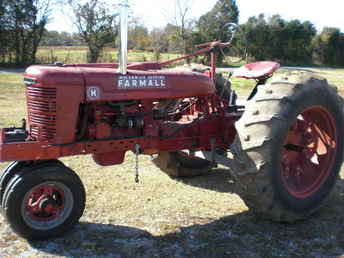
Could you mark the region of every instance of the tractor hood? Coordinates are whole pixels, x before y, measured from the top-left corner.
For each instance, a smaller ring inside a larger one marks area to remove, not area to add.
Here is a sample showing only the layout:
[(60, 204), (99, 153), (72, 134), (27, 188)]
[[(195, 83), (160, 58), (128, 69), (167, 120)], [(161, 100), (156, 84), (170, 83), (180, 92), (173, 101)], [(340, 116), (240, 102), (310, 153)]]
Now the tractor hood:
[[(26, 70), (25, 81), (26, 85), (31, 85), (35, 88), (51, 88), (56, 89), (56, 94), (66, 99), (74, 98), (81, 102), (116, 101), (131, 100), (154, 99), (170, 99), (206, 96), (214, 94), (215, 88), (211, 79), (202, 73), (165, 70), (153, 70), (149, 71), (128, 69), (126, 76), (117, 70), (117, 65), (113, 64), (86, 64), (84, 65), (66, 65), (62, 66), (50, 65), (31, 66)], [(133, 64), (133, 67), (140, 69), (139, 64)], [(142, 66), (155, 66), (149, 63)]]
[(80, 68), (84, 75), (86, 86), (86, 101), (112, 101), (135, 100), (152, 99), (152, 100), (184, 98), (206, 96), (214, 94), (215, 90), (214, 84), (210, 78), (204, 74), (192, 72), (172, 71), (161, 70), (151, 71), (134, 70), (128, 69), (126, 76), (113, 69), (107, 68), (96, 69), (84, 67)]
[(82, 74), (80, 70), (77, 66), (71, 65), (64, 66), (48, 65), (34, 65), (27, 68), (25, 72), (25, 76), (24, 80), (26, 84), (35, 84), (39, 85), (43, 87), (52, 88), (56, 88), (60, 86), (67, 86), (72, 87), (74, 86), (79, 87), (84, 86), (84, 79)]

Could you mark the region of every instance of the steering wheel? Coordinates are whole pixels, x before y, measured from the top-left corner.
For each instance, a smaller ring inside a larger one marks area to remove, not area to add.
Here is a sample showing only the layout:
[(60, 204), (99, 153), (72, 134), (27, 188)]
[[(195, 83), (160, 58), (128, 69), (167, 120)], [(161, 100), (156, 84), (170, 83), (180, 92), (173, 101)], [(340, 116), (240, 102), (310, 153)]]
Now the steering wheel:
[(228, 23), (223, 26), (221, 31), (223, 31), (227, 30), (227, 31), (229, 34), (230, 38), (228, 42), (228, 43), (232, 43), (232, 42), (239, 27), (236, 23)]
[(219, 38), (223, 38), (223, 33), (226, 33), (229, 40), (227, 43), (224, 43), (229, 47), (221, 49), (221, 52), (224, 58), (224, 60), (230, 63), (238, 63), (244, 60), (246, 60), (247, 56), (247, 40), (246, 36), (244, 32), (240, 26), (234, 23), (226, 23), (222, 28), (220, 33)]

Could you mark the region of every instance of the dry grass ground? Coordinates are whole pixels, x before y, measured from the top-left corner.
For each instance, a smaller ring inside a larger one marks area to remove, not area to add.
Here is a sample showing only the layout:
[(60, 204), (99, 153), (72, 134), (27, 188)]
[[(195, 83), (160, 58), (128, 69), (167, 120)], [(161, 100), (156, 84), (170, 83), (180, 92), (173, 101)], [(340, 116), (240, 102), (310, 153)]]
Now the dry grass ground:
[[(291, 225), (275, 223), (258, 218), (249, 212), (244, 204), (236, 194), (236, 187), (231, 178), (224, 169), (216, 169), (208, 176), (177, 181), (169, 178), (152, 165), (149, 157), (140, 156), (140, 184), (134, 183), (134, 156), (128, 153), (125, 163), (119, 166), (101, 167), (95, 165), (89, 156), (63, 158), (62, 161), (78, 173), (85, 185), (87, 192), (87, 207), (81, 222), (73, 231), (58, 239), (35, 242), (27, 242), (14, 234), (0, 215), (0, 257), (180, 257), (324, 257), (344, 257), (344, 174), (343, 169), (334, 195), (323, 208), (308, 220)], [(25, 117), (25, 101), (21, 74), (0, 74), (0, 127), (9, 126)], [(326, 76), (332, 82), (337, 84), (341, 93), (344, 93), (344, 70), (324, 70), (312, 69), (311, 72)], [(242, 86), (237, 89), (247, 93), (246, 82), (241, 82)], [(2, 162), (1, 169), (7, 165)]]

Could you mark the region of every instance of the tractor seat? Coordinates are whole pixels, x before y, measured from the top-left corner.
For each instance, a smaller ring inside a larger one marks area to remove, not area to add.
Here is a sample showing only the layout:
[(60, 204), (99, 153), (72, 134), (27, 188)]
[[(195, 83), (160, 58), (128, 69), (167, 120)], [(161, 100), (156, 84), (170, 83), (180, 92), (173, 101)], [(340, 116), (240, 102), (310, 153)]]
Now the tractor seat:
[(262, 61), (260, 62), (256, 62), (247, 64), (239, 68), (234, 71), (233, 76), (238, 78), (253, 79), (258, 79), (263, 78), (272, 74), (280, 67), (280, 64), (276, 62), (268, 61)]

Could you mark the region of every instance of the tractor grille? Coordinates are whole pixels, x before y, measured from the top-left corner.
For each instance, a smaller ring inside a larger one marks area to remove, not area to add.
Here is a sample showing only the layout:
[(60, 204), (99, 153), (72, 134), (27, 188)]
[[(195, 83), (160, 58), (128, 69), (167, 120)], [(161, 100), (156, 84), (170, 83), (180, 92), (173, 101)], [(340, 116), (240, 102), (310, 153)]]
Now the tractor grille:
[(49, 141), (55, 138), (56, 132), (56, 89), (54, 88), (35, 87), (28, 84), (27, 89), (28, 118), (29, 120), (31, 136), (41, 141)]

